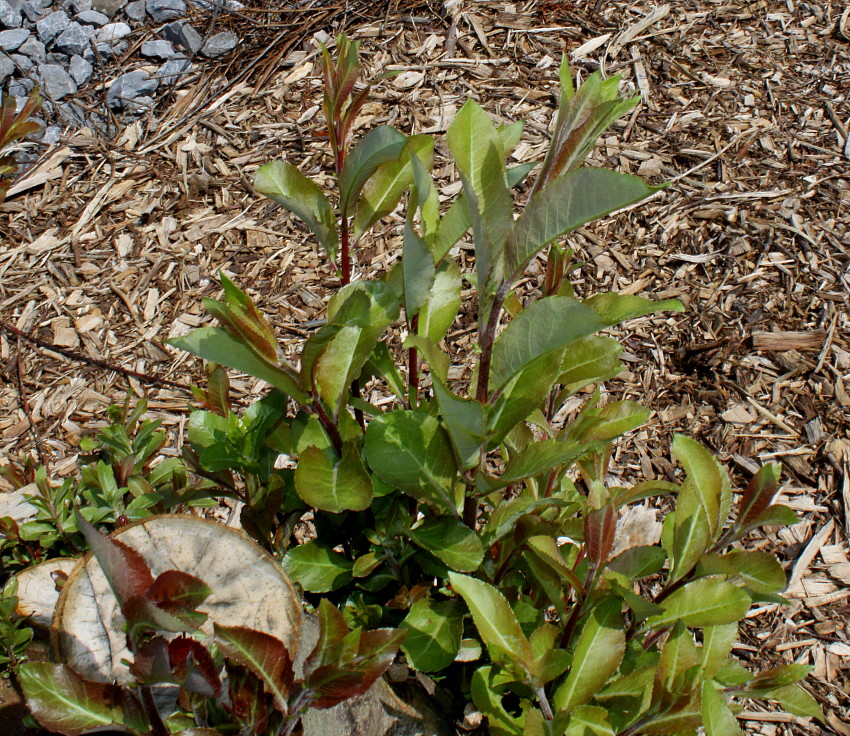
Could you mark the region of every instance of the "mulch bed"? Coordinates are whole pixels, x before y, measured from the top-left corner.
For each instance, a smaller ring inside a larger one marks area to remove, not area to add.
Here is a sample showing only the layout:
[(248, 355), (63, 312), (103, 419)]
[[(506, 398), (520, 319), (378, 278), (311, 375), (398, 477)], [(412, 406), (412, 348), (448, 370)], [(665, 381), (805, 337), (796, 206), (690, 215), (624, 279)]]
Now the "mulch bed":
[[(740, 487), (761, 462), (783, 462), (782, 501), (798, 511), (802, 523), (758, 540), (758, 547), (777, 551), (789, 573), (791, 607), (765, 606), (747, 616), (737, 654), (761, 667), (791, 661), (815, 666), (807, 684), (827, 712), (832, 733), (850, 734), (850, 548), (850, 102), (848, 98), (850, 23), (845, 2), (699, 0), (661, 5), (644, 2), (462, 2), (451, 7), (408, 0), (388, 3), (313, 1), (293, 10), (253, 7), (218, 20), (246, 39), (231, 59), (206, 65), (150, 115), (128, 126), (111, 142), (84, 130), (71, 132), (26, 174), (16, 195), (0, 207), (0, 320), (43, 343), (42, 347), (7, 330), (0, 335), (0, 454), (41, 453), (55, 479), (74, 472), (79, 438), (103, 426), (104, 408), (130, 391), (147, 396), (152, 414), (164, 419), (178, 449), (187, 415), (188, 384), (203, 378), (200, 363), (163, 342), (208, 322), (200, 298), (219, 294), (215, 273), (222, 268), (252, 294), (291, 351), (305, 338), (304, 324), (322, 317), (334, 272), (299, 225), (276, 205), (255, 195), (250, 183), (259, 164), (283, 155), (317, 178), (329, 171), (315, 43), (345, 28), (363, 43), (363, 59), (371, 71), (403, 70), (378, 88), (359, 125), (391, 124), (406, 132), (442, 133), (467, 97), (475, 97), (499, 121), (526, 120), (524, 139), (512, 156), (517, 163), (539, 158), (554, 108), (557, 65), (565, 49), (577, 73), (618, 74), (645, 99), (635, 112), (604, 137), (590, 161), (671, 184), (648, 202), (576, 232), (569, 241), (582, 265), (573, 280), (581, 296), (607, 290), (682, 300), (686, 312), (632, 321), (616, 335), (626, 345), (627, 370), (605, 387), (610, 399), (635, 398), (655, 410), (650, 423), (623, 443), (614, 465), (623, 476), (673, 476), (669, 447), (673, 432), (683, 431), (718, 452)], [(401, 219), (390, 217), (356, 254), (361, 275), (383, 269), (397, 257)], [(742, 719), (748, 734), (818, 734), (830, 729), (753, 704)], [(450, 193), (460, 185), (438, 142), (436, 174)], [(255, 379), (233, 376), (236, 395), (246, 403), (264, 391)], [(459, 320), (454, 338), (471, 345), (475, 335)], [(540, 273), (532, 268), (523, 287), (535, 290)]]

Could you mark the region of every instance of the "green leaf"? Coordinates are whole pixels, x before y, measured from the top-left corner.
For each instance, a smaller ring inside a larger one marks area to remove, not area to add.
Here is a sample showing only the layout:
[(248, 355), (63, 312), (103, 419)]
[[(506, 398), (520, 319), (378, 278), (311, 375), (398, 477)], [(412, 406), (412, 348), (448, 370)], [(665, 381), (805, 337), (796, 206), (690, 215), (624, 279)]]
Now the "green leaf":
[(429, 598), (424, 598), (415, 602), (400, 626), (408, 632), (402, 648), (413, 668), (423, 672), (431, 672), (443, 670), (453, 662), (460, 648), (463, 625), (462, 609), (458, 600), (434, 601)]
[(627, 432), (640, 426), (648, 420), (651, 412), (636, 402), (628, 401), (616, 401), (602, 407), (595, 416), (581, 426), (581, 430), (570, 437), (581, 442), (606, 442), (618, 438)]
[(29, 710), (38, 722), (47, 729), (69, 736), (77, 736), (97, 730), (123, 727), (139, 733), (147, 732), (148, 726), (140, 705), (130, 693), (115, 685), (93, 682), (85, 679), (65, 665), (36, 662), (27, 662), (19, 666), (17, 676)]
[(488, 413), (488, 428), (491, 446), (501, 442), (505, 435), (540, 407), (549, 394), (558, 370), (564, 349), (547, 352), (530, 362), (503, 386), (498, 397), (493, 403)]
[(687, 627), (706, 627), (732, 623), (741, 619), (749, 609), (751, 600), (745, 592), (731, 583), (715, 578), (701, 578), (688, 583), (673, 593), (661, 603), (664, 612), (647, 620), (647, 627), (657, 628), (681, 620)]
[(537, 557), (560, 577), (568, 582), (580, 595), (584, 595), (584, 588), (571, 567), (566, 563), (554, 538), (548, 535), (535, 535), (530, 537), (524, 542), (528, 549), (535, 553)]
[(461, 273), (459, 268), (453, 260), (446, 260), (441, 263), (436, 272), (435, 277), (426, 301), (419, 311), (418, 334), (437, 344), (441, 341), (457, 317), (461, 304)]
[(603, 381), (616, 375), (623, 369), (619, 357), (622, 352), (622, 345), (614, 338), (590, 336), (575, 341), (565, 353), (560, 367), (561, 373), (557, 382), (565, 386), (564, 398), (588, 384)]
[(625, 295), (614, 292), (608, 292), (591, 296), (584, 303), (597, 311), (610, 327), (627, 320), (663, 311), (684, 312), (684, 306), (676, 299), (656, 301), (633, 295)]
[(764, 526), (789, 526), (797, 524), (800, 520), (796, 513), (793, 509), (781, 504), (773, 504), (766, 509), (749, 525), (741, 531), (747, 531)]
[(739, 582), (755, 593), (767, 594), (779, 592), (786, 587), (786, 577), (784, 569), (774, 556), (765, 552), (749, 550), (733, 550), (723, 555), (706, 555), (700, 561), (698, 571), (703, 574), (726, 574), (731, 576), (733, 582)]
[(703, 683), (702, 690), (702, 713), (706, 736), (743, 736), (743, 732), (738, 725), (736, 718), (730, 709), (724, 696), (713, 681), (709, 680)]
[(371, 129), (363, 137), (347, 154), (339, 179), (340, 199), (340, 210), (344, 218), (348, 216), (366, 182), (382, 164), (399, 160), (407, 142), (406, 136), (389, 126), (383, 125)]
[(507, 238), (505, 249), (505, 270), (511, 280), (518, 278), (535, 255), (550, 242), (590, 221), (643, 199), (656, 191), (656, 187), (650, 187), (637, 177), (599, 168), (585, 168), (567, 174), (551, 182), (535, 195), (513, 226)]
[(492, 585), (468, 576), (450, 572), (449, 579), (452, 589), (463, 597), (471, 613), (478, 632), (494, 660), (508, 660), (530, 672), (534, 666), (534, 659), (530, 644), (522, 630), (513, 611), (504, 596)]
[(351, 443), (345, 443), (341, 459), (331, 459), (318, 447), (309, 447), (300, 453), (294, 479), (296, 491), (301, 499), (307, 504), (323, 511), (338, 513), (348, 510), (361, 511), (369, 507), (373, 496), (373, 489), (370, 477), (366, 471), (356, 447)]
[(559, 351), (576, 340), (599, 330), (606, 326), (596, 312), (579, 301), (566, 297), (552, 296), (535, 301), (519, 314), (498, 337), (493, 348), (490, 382), (493, 388), (500, 388), (512, 377), (534, 360), (548, 353)]
[(619, 598), (610, 596), (603, 599), (594, 607), (580, 632), (574, 654), (572, 665), (565, 681), (554, 693), (553, 705), (559, 710), (570, 709), (586, 703), (600, 690), (619, 667), (625, 652), (625, 635), (621, 610), (621, 602)]
[(662, 686), (665, 692), (677, 695), (688, 692), (692, 689), (697, 673), (698, 653), (691, 633), (681, 621), (677, 621), (664, 643), (658, 665), (656, 678)]
[(255, 177), (254, 186), (257, 191), (283, 206), (304, 222), (325, 249), (331, 259), (335, 259), (338, 245), (338, 238), (334, 213), (330, 204), (318, 185), (306, 177), (295, 167), (285, 161), (273, 161), (260, 167)]
[(187, 336), (166, 340), (167, 343), (206, 360), (243, 372), (265, 381), (289, 396), (302, 405), (310, 402), (307, 395), (301, 390), (297, 376), (290, 368), (272, 365), (258, 356), (254, 351), (237, 340), (222, 328), (206, 327), (195, 330)]
[(738, 635), (738, 626), (737, 621), (729, 624), (705, 627), (703, 631), (703, 643), (700, 653), (700, 659), (702, 675), (705, 679), (713, 679), (731, 652)]
[(452, 393), (438, 376), (432, 374), (432, 384), (435, 397), (453, 445), (457, 454), (459, 465), (467, 470), (474, 467), (479, 463), (479, 453), (486, 441), (486, 411), (481, 403), (473, 399), (464, 399)]
[(798, 685), (793, 684), (778, 688), (760, 696), (777, 701), (785, 710), (794, 715), (802, 717), (812, 717), (820, 721), (825, 722), (823, 711), (815, 699)]
[(485, 546), (489, 547), (501, 540), (506, 536), (514, 531), (521, 517), (527, 514), (533, 514), (549, 507), (561, 506), (565, 503), (559, 499), (547, 498), (536, 499), (525, 495), (520, 495), (498, 504), (491, 514), (484, 529), (481, 533), (481, 537)]
[(478, 668), (473, 675), (471, 685), (471, 696), (476, 707), (487, 716), (489, 733), (493, 736), (523, 736), (523, 730), (522, 721), (508, 713), (502, 702), (501, 693), (496, 690), (496, 681), (497, 673), (492, 666)]
[(427, 519), (409, 531), (409, 536), (416, 544), (433, 554), (452, 569), (464, 572), (473, 572), (480, 566), (484, 556), (484, 549), (477, 534), (454, 517), (439, 517)]
[(435, 281), (436, 270), (433, 258), (424, 241), (415, 231), (409, 217), (405, 223), (403, 241), (402, 267), (403, 273), (405, 310), (408, 320), (418, 314), (427, 301), (434, 285)]
[(411, 154), (415, 156), (430, 170), (433, 155), (434, 139), (427, 135), (415, 135), (408, 138), (405, 148), (405, 153), (396, 160), (390, 160), (380, 165), (368, 179), (363, 187), (355, 209), (352, 229), (353, 241), (357, 241), (370, 226), (392, 212), (398, 204), (404, 191), (414, 182), (414, 175), (411, 164)]
[(434, 417), (419, 411), (394, 411), (372, 419), (368, 426), (365, 437), (365, 454), (372, 472), (384, 481), (398, 488), (419, 500), (427, 502), (444, 511), (457, 514), (457, 501), (454, 487), (457, 477), (457, 469), (450, 441), (445, 431)]
[(282, 642), (269, 634), (243, 627), (233, 627), (223, 626), (216, 623), (214, 627), (214, 633), (218, 647), (224, 656), (244, 666), (262, 681), (267, 691), (273, 696), (278, 709), (285, 714), (289, 710), (289, 695), (292, 687), (294, 676), (292, 660), (288, 650)]
[(379, 281), (363, 281), (350, 284), (339, 291), (330, 302), (328, 308), (328, 324), (340, 325), (339, 329), (321, 349), (314, 362), (312, 378), (318, 387), (320, 395), (331, 407), (335, 417), (338, 417), (352, 381), (358, 377), (384, 330), (397, 318), (399, 307), (396, 295), (388, 285)]
[(677, 504), (671, 556), (671, 582), (682, 578), (695, 566), (706, 550), (720, 536), (731, 506), (731, 488), (728, 476), (715, 457), (698, 443), (681, 435), (675, 435), (673, 445), (673, 453), (687, 471), (687, 477), (680, 490)]
[(284, 569), (306, 592), (323, 593), (338, 589), (352, 580), (353, 563), (343, 555), (313, 541), (290, 548), (283, 559), (282, 564)]
[(702, 507), (709, 522), (713, 541), (717, 539), (729, 514), (732, 502), (730, 481), (726, 472), (717, 459), (700, 444), (683, 435), (674, 435), (673, 454), (687, 472), (687, 477), (680, 493), (677, 509), (681, 508), (684, 499), (692, 494)]
[[(502, 279), (504, 242), (513, 221), (513, 204), (507, 185), (505, 174), (505, 153), (502, 137), (484, 110), (474, 100), (468, 99), (447, 130), (447, 143), (461, 174), (474, 234), (479, 290), (485, 295), (491, 283), (497, 283)], [(486, 295), (482, 301), (482, 314), (485, 310)]]
[(608, 563), (607, 569), (619, 573), (632, 580), (637, 580), (660, 572), (667, 557), (665, 551), (657, 546), (638, 546), (623, 551)]
[(573, 461), (587, 450), (587, 446), (569, 442), (565, 442), (555, 439), (550, 439), (530, 444), (520, 452), (514, 453), (506, 465), (502, 474), (489, 484), (492, 489), (501, 488), (555, 469), (560, 469), (571, 465)]
[[(466, 195), (461, 193), (453, 202), (439, 223), (433, 246), (434, 257), (437, 262), (441, 262), (453, 247), (466, 233), (472, 225), (468, 201)], [(506, 169), (507, 186), (511, 189), (521, 182), (536, 164), (535, 162), (531, 162)]]
[(575, 708), (570, 712), (569, 721), (564, 736), (615, 736), (615, 732), (609, 721), (608, 712), (603, 708), (596, 706), (582, 705)]

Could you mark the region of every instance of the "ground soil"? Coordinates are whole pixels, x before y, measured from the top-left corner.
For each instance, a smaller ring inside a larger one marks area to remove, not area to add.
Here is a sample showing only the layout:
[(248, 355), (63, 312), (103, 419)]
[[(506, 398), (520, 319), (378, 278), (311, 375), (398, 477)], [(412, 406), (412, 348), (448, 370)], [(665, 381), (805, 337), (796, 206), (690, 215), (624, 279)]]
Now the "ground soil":
[[(580, 264), (573, 281), (582, 296), (609, 289), (684, 302), (685, 313), (637, 320), (620, 331), (628, 370), (605, 387), (609, 397), (639, 399), (655, 411), (650, 422), (619, 449), (614, 465), (623, 476), (674, 476), (668, 447), (673, 432), (686, 432), (718, 452), (740, 487), (761, 462), (783, 462), (782, 500), (800, 513), (801, 524), (763, 537), (756, 545), (777, 552), (788, 571), (790, 607), (763, 606), (746, 618), (737, 654), (758, 668), (789, 661), (814, 665), (806, 685), (829, 715), (826, 727), (754, 704), (741, 716), (747, 734), (850, 734), (850, 567), (848, 563), (850, 432), (850, 19), (844, 1), (688, 0), (670, 3), (547, 0), (440, 3), (311, 0), (298, 9), (261, 5), (215, 20), (246, 38), (238, 53), (196, 71), (152, 113), (107, 142), (90, 131), (71, 131), (43, 156), (0, 210), (0, 358), (0, 451), (7, 462), (19, 453), (40, 454), (55, 479), (74, 472), (79, 438), (103, 426), (106, 406), (130, 392), (148, 397), (151, 414), (164, 419), (178, 452), (190, 399), (187, 384), (204, 379), (199, 362), (168, 347), (163, 340), (207, 323), (200, 297), (219, 295), (216, 273), (221, 268), (249, 290), (292, 351), (321, 317), (335, 274), (295, 220), (254, 193), (250, 183), (259, 164), (283, 155), (320, 180), (329, 170), (314, 40), (346, 29), (363, 43), (363, 58), (370, 71), (402, 70), (378, 87), (357, 125), (391, 124), (406, 132), (442, 133), (467, 96), (476, 98), (499, 121), (526, 120), (525, 136), (513, 156), (517, 163), (538, 158), (552, 116), (559, 58), (566, 50), (578, 75), (621, 73), (626, 87), (643, 95), (643, 103), (602, 140), (590, 161), (671, 184), (647, 203), (574, 233), (569, 241)], [(359, 274), (384, 269), (398, 254), (400, 218), (392, 216), (357, 253)], [(449, 194), (460, 186), (438, 143), (437, 174)], [(235, 376), (234, 390), (245, 403), (264, 390), (254, 379)], [(452, 338), (470, 347), (474, 336), (462, 319), (452, 329)], [(540, 265), (533, 266), (523, 288), (539, 288)], [(91, 89), (86, 103), (102, 106), (103, 88)], [(470, 249), (459, 255), (469, 268)]]

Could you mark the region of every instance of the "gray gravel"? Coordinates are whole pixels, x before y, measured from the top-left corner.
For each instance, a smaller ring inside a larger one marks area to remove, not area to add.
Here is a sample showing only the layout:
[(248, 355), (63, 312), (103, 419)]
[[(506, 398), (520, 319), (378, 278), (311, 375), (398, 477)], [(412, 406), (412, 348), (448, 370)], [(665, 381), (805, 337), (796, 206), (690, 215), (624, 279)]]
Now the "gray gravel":
[[(214, 29), (207, 38), (208, 23), (196, 28), (185, 19), (189, 5), (207, 9), (213, 7), (209, 0), (27, 0), (0, 0), (0, 88), (4, 94), (14, 96), (19, 110), (37, 83), (46, 101), (39, 115), (44, 143), (57, 142), (60, 130), (86, 125), (111, 135), (115, 133), (112, 117), (117, 114), (120, 125), (149, 110), (156, 104), (156, 98), (171, 89), (192, 71), (200, 57), (212, 59), (226, 56), (238, 46), (239, 38), (233, 32)], [(106, 87), (106, 102), (111, 111), (92, 111), (73, 102), (91, 83)], [(235, 10), (244, 7), (236, 0), (216, 0)], [(121, 69), (117, 70), (111, 60), (121, 56)], [(125, 57), (131, 47), (138, 49), (129, 57)]]

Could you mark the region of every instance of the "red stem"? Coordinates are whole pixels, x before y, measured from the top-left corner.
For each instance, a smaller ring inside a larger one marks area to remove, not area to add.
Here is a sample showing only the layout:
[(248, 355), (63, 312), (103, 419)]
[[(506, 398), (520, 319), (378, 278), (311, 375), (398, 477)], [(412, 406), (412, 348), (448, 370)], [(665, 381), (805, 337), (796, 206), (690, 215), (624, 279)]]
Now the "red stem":
[(510, 281), (503, 281), (499, 287), (493, 301), (487, 323), (484, 329), (480, 332), (479, 343), (481, 350), (476, 398), (482, 404), (488, 403), (490, 365), (492, 357), (492, 350), (502, 306), (510, 288)]
[(341, 249), (340, 253), (341, 259), (341, 284), (344, 286), (350, 283), (351, 279), (350, 247), (349, 240), (349, 232), (347, 215), (343, 213), (341, 224)]

